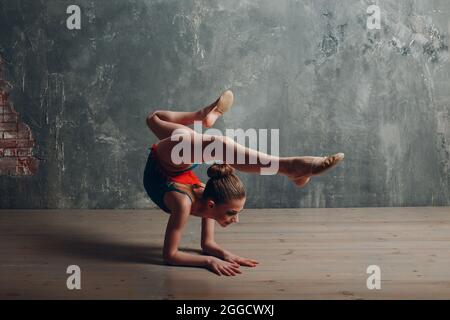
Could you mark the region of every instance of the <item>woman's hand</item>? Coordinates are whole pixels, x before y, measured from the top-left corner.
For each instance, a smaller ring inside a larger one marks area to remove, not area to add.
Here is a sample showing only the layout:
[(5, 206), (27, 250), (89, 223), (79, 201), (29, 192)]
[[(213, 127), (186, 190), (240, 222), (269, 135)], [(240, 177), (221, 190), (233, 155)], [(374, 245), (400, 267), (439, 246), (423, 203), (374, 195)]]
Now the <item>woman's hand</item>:
[(259, 262), (255, 260), (246, 258), (245, 257), (241, 257), (228, 252), (224, 256), (224, 260), (229, 262), (244, 266), (252, 267), (256, 267), (256, 266)]
[(210, 258), (207, 263), (207, 268), (216, 274), (220, 276), (222, 275), (231, 276), (236, 276), (234, 275), (239, 274), (243, 273), (239, 270), (239, 264), (225, 261), (219, 259), (215, 257), (210, 257)]

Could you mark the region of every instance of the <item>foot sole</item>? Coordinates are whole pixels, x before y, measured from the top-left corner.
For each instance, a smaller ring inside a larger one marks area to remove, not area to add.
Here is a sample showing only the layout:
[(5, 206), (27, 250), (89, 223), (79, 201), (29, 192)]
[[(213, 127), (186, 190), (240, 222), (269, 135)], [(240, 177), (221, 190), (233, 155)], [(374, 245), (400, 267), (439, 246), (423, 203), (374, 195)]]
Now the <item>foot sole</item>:
[(233, 104), (234, 100), (234, 96), (231, 90), (227, 90), (223, 92), (220, 97), (216, 107), (216, 110), (222, 114), (223, 114), (229, 111), (231, 108)]

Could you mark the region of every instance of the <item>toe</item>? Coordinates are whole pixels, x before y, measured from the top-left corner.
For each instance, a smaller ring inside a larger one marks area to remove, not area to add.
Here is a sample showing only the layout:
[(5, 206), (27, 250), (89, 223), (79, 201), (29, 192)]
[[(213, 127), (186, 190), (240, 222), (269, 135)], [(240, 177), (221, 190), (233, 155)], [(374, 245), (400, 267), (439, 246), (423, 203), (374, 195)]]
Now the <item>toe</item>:
[(320, 174), (337, 165), (344, 158), (344, 154), (342, 153), (338, 153), (333, 155), (316, 159), (313, 164), (313, 170), (312, 170), (314, 175)]

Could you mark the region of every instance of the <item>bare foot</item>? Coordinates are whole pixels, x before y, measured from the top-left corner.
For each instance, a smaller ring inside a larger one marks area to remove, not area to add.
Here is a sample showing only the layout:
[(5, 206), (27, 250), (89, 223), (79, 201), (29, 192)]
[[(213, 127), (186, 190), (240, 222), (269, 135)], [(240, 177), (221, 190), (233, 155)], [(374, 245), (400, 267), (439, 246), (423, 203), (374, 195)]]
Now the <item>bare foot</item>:
[(199, 111), (201, 116), (203, 126), (208, 128), (212, 126), (214, 124), (218, 117), (214, 117), (213, 114), (209, 115), (213, 111), (217, 104), (220, 98), (218, 98), (218, 99), (209, 105), (205, 107), (201, 110)]
[(338, 163), (344, 159), (344, 153), (338, 153), (333, 155), (324, 157), (314, 157), (308, 156), (287, 158), (286, 163), (285, 173), (298, 187), (303, 187), (309, 182), (311, 177), (314, 176), (320, 175), (332, 168), (336, 166)]
[(209, 128), (213, 126), (216, 121), (222, 114), (218, 111), (217, 112), (216, 106), (219, 100), (218, 98), (212, 105), (204, 109), (206, 115), (204, 117), (202, 121), (203, 126), (207, 128)]
[(206, 114), (202, 122), (204, 127), (208, 128), (213, 126), (217, 119), (230, 109), (233, 103), (234, 99), (233, 94), (230, 90), (225, 90), (221, 95), (216, 101), (204, 109), (202, 111)]
[(312, 175), (311, 171), (311, 167), (313, 162), (316, 157), (304, 156), (302, 157), (292, 157), (286, 158), (285, 166), (283, 170), (285, 175), (293, 181), (298, 187), (303, 187), (309, 182)]

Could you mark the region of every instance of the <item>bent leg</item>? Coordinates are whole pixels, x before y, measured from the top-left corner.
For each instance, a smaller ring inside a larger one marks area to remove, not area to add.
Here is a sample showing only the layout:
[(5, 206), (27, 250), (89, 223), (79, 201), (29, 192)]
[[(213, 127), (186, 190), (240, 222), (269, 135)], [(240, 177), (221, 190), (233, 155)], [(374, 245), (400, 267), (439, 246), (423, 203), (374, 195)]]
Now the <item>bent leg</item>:
[(170, 137), (172, 133), (176, 130), (184, 130), (188, 133), (193, 133), (193, 130), (186, 126), (191, 124), (195, 121), (200, 119), (198, 113), (199, 112), (185, 112), (163, 111), (156, 111), (150, 114), (149, 114), (146, 120), (148, 126), (155, 135), (161, 140)]
[(146, 121), (148, 126), (157, 137), (161, 140), (170, 137), (174, 130), (184, 130), (190, 134), (194, 132), (191, 128), (186, 126), (191, 125), (196, 121), (202, 121), (203, 126), (208, 127), (212, 126), (219, 115), (214, 109), (217, 105), (219, 98), (209, 105), (195, 112), (183, 112), (163, 110), (159, 110), (151, 113), (147, 116)]

